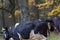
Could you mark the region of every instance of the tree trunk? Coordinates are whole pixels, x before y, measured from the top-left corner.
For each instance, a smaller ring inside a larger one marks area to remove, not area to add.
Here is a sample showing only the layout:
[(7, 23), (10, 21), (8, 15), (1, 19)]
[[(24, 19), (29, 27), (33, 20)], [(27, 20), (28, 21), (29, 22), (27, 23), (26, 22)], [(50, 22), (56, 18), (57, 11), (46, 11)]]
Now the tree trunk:
[(21, 20), (22, 22), (26, 21), (30, 21), (29, 11), (28, 4), (28, 0), (20, 0), (20, 4), (21, 16)]
[[(6, 27), (4, 15), (4, 10), (2, 9), (2, 15), (3, 25), (4, 29)], [(3, 0), (1, 0), (2, 4), (2, 7), (3, 9)]]
[(39, 12), (38, 7), (37, 7), (34, 5), (33, 4), (31, 9), (34, 13), (35, 17), (34, 18), (35, 20), (39, 19)]
[(13, 19), (14, 23), (13, 24), (17, 23), (16, 22), (15, 15), (14, 16), (15, 10), (15, 0), (9, 0), (10, 4), (10, 7), (8, 8), (10, 8)]

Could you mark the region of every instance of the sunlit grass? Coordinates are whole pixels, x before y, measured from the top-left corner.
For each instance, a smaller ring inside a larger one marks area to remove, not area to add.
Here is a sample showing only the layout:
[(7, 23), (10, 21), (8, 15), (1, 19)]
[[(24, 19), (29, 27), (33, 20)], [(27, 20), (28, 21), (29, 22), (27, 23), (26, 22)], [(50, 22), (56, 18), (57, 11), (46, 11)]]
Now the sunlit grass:
[(3, 40), (3, 36), (0, 36), (0, 40)]
[(0, 33), (0, 40), (4, 40), (3, 37), (3, 33)]
[(60, 40), (60, 35), (59, 35), (52, 33), (48, 38), (48, 40)]

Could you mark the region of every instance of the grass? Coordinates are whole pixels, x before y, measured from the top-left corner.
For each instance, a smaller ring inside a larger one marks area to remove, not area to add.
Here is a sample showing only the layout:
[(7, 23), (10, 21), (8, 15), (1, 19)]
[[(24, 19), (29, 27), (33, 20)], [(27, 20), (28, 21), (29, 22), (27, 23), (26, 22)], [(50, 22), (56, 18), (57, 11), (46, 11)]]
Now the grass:
[(3, 36), (0, 35), (0, 40), (3, 40)]
[(3, 40), (3, 33), (0, 32), (0, 40)]
[(52, 33), (48, 38), (48, 40), (60, 40), (60, 35), (59, 35)]

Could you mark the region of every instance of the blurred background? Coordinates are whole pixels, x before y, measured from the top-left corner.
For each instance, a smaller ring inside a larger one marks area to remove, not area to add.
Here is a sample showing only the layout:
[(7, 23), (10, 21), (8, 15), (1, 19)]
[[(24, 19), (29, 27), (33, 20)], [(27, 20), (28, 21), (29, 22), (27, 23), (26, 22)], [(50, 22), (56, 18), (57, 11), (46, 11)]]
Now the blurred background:
[(41, 19), (44, 20), (48, 18), (50, 18), (57, 17), (59, 22), (57, 23), (59, 23), (60, 26), (60, 21), (59, 21), (60, 19), (60, 0), (0, 0), (0, 39), (2, 36), (2, 32), (1, 31), (2, 27), (7, 27), (5, 26), (10, 27), (14, 25), (16, 24), (14, 23), (25, 21), (32, 21), (37, 19)]

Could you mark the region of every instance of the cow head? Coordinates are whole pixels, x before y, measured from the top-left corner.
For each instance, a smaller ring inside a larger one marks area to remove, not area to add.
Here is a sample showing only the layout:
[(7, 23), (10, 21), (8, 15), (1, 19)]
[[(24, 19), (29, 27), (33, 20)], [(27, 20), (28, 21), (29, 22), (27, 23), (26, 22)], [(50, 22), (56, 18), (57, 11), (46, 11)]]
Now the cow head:
[(9, 40), (10, 36), (9, 35), (8, 29), (9, 28), (5, 27), (6, 28), (2, 27), (3, 37), (4, 35), (5, 40)]

